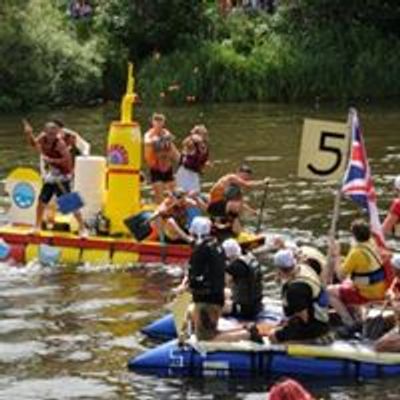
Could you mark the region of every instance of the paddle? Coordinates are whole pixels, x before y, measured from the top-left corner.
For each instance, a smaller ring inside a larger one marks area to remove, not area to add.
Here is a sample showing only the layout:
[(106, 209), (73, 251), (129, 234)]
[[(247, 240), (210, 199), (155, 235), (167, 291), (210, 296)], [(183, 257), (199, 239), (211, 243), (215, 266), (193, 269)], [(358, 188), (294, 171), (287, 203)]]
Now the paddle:
[[(384, 303), (382, 308), (377, 316), (366, 321), (363, 328), (363, 337), (370, 340), (376, 340), (383, 335), (385, 328), (385, 320), (383, 316), (384, 313), (388, 308), (391, 304), (391, 300), (389, 297)], [(391, 286), (389, 287), (388, 292), (391, 292), (398, 283), (398, 278), (395, 278), (392, 282)]]
[(57, 198), (57, 202), (58, 210), (63, 214), (68, 214), (76, 212), (84, 206), (84, 202), (82, 198), (78, 192), (67, 192), (61, 181), (57, 179), (55, 182), (62, 194), (61, 196)]
[(177, 295), (172, 305), (172, 311), (174, 319), (178, 339), (181, 343), (183, 341), (184, 329), (186, 325), (188, 308), (192, 302), (192, 294), (186, 290)]
[(269, 180), (265, 185), (261, 202), (259, 214), (257, 223), (256, 228), (256, 233), (260, 233), (262, 224), (263, 222), (263, 212), (265, 207), (268, 191)]

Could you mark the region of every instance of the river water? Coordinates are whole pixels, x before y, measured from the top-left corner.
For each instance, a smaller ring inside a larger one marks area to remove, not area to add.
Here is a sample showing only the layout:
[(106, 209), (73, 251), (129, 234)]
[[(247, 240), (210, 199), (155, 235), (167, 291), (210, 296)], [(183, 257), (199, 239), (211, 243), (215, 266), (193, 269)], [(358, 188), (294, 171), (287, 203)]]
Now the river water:
[[(45, 267), (32, 263), (24, 266), (12, 267), (0, 263), (0, 399), (178, 399), (182, 398), (263, 399), (270, 383), (265, 380), (252, 381), (168, 380), (136, 375), (127, 371), (126, 364), (129, 357), (152, 345), (139, 335), (139, 328), (165, 313), (169, 290), (180, 280), (180, 267), (152, 266), (136, 266), (127, 270), (114, 270), (108, 266), (83, 265), (76, 268)], [(300, 180), (296, 176), (302, 119), (308, 117), (345, 121), (347, 112), (345, 108), (244, 104), (238, 105), (193, 106), (160, 109), (167, 114), (169, 128), (181, 139), (194, 123), (206, 123), (210, 130), (214, 167), (205, 174), (204, 181), (209, 183), (244, 162), (250, 163), (258, 177), (272, 177), (265, 215), (264, 231), (274, 234), (281, 234), (322, 246), (329, 226), (333, 198), (331, 185)], [(393, 195), (392, 184), (394, 176), (400, 172), (400, 107), (367, 106), (360, 110), (368, 152), (379, 198), (379, 204), (383, 215)], [(63, 118), (70, 127), (79, 131), (90, 140), (96, 153), (104, 153), (108, 123), (117, 116), (118, 105), (110, 105), (98, 108), (66, 110), (48, 113), (40, 112), (29, 116), (37, 129), (49, 117)], [(317, 396), (327, 399), (399, 399), (396, 379), (376, 382), (305, 382)], [(4, 177), (12, 168), (22, 165), (37, 166), (37, 155), (27, 146), (21, 131), (20, 116), (0, 116), (0, 176)], [(352, 203), (344, 201), (339, 225), (340, 235), (345, 241), (350, 220), (359, 213)], [(138, 110), (138, 118), (144, 130), (152, 110), (143, 107)], [(255, 207), (260, 203), (261, 193), (250, 194), (250, 200)], [(4, 222), (4, 199), (0, 199), (0, 219)]]

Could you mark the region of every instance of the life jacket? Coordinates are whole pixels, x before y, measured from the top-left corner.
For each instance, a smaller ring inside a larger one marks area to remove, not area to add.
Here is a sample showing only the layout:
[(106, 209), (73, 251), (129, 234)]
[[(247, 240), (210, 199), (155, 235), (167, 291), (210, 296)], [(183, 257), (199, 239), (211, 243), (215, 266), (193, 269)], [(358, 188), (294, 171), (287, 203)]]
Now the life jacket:
[(222, 201), (228, 201), (240, 197), (242, 194), (241, 188), (237, 184), (230, 183), (227, 185), (217, 182), (212, 188), (210, 192), (210, 203), (214, 203)]
[(384, 282), (386, 277), (384, 268), (382, 260), (380, 256), (377, 251), (369, 244), (357, 244), (356, 248), (360, 249), (368, 258), (370, 261), (369, 267), (370, 271), (361, 273), (355, 272), (351, 273), (351, 278), (356, 284), (365, 286), (372, 285), (377, 283)]
[[(57, 170), (62, 174), (65, 175), (71, 174), (73, 170), (73, 167), (72, 158), (71, 158), (67, 161), (63, 164), (64, 165), (54, 164), (47, 162), (45, 163), (51, 168)], [(52, 144), (50, 148), (43, 148), (43, 154), (48, 157), (58, 159), (62, 157), (61, 153), (57, 150), (57, 148), (62, 139), (61, 139), (57, 137)]]
[(204, 167), (207, 162), (209, 157), (209, 153), (208, 146), (204, 145), (206, 149), (201, 149), (201, 143), (197, 142), (198, 141), (193, 141), (194, 148), (194, 152), (185, 154), (183, 154), (181, 162), (184, 167), (192, 171), (197, 173), (201, 173)]
[(145, 159), (150, 168), (157, 170), (163, 170), (162, 166), (163, 162), (161, 160), (162, 157), (169, 153), (172, 147), (172, 137), (168, 131), (164, 130), (162, 135), (158, 137), (156, 141), (153, 142), (151, 146), (145, 146)]
[(287, 303), (285, 286), (288, 287), (288, 285), (295, 283), (305, 283), (311, 288), (312, 292), (313, 304), (314, 318), (321, 322), (326, 323), (329, 321), (328, 308), (329, 304), (329, 300), (328, 295), (326, 290), (323, 286), (321, 280), (313, 269), (307, 265), (300, 264), (297, 272), (295, 277), (287, 283), (284, 287), (283, 293), (284, 299), (284, 303)]
[(262, 280), (263, 278), (260, 264), (256, 258), (250, 253), (241, 257), (235, 262), (239, 262), (246, 266), (248, 272), (246, 277), (240, 278), (234, 281), (233, 294), (233, 301), (238, 304), (243, 305), (254, 305), (254, 307), (261, 304), (263, 295), (263, 289)]
[(199, 296), (205, 297), (210, 296), (220, 296), (223, 298), (225, 283), (225, 259), (224, 252), (215, 239), (210, 238), (194, 246), (190, 260), (188, 274), (189, 286), (194, 297)]

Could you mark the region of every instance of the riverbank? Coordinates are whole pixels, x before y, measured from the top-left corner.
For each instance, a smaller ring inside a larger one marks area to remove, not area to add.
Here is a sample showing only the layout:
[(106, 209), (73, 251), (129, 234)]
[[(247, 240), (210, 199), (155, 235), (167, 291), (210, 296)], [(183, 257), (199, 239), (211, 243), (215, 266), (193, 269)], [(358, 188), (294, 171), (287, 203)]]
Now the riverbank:
[(64, 11), (44, 0), (21, 0), (27, 8), (17, 8), (16, 3), (6, 1), (0, 8), (6, 22), (0, 29), (0, 49), (5, 56), (0, 62), (0, 112), (31, 109), (43, 106), (55, 107), (82, 104), (95, 104), (111, 99), (118, 99), (124, 85), (127, 60), (132, 59), (137, 67), (138, 94), (145, 103), (174, 104), (216, 102), (237, 102), (366, 101), (400, 97), (400, 33), (391, 26), (391, 17), (396, 22), (396, 12), (388, 7), (379, 11), (380, 18), (375, 17), (372, 6), (360, 11), (350, 1), (345, 9), (334, 1), (325, 7), (311, 4), (317, 2), (301, 0), (295, 5), (283, 0), (274, 14), (236, 9), (226, 16), (220, 16), (213, 2), (204, 2), (175, 0), (167, 6), (160, 0), (145, 7), (138, 2), (132, 6), (113, 0), (105, 4), (97, 3), (93, 18), (82, 21), (71, 21)]

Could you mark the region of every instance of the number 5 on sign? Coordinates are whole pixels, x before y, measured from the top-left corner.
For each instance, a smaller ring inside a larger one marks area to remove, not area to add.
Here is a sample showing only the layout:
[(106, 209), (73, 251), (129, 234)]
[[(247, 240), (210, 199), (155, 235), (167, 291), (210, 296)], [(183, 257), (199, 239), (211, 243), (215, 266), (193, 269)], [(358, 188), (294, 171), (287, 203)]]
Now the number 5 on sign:
[(305, 119), (304, 122), (300, 154), (298, 174), (301, 178), (333, 181), (337, 181), (343, 176), (347, 161), (348, 147), (350, 135), (347, 123), (341, 123), (308, 119)]

